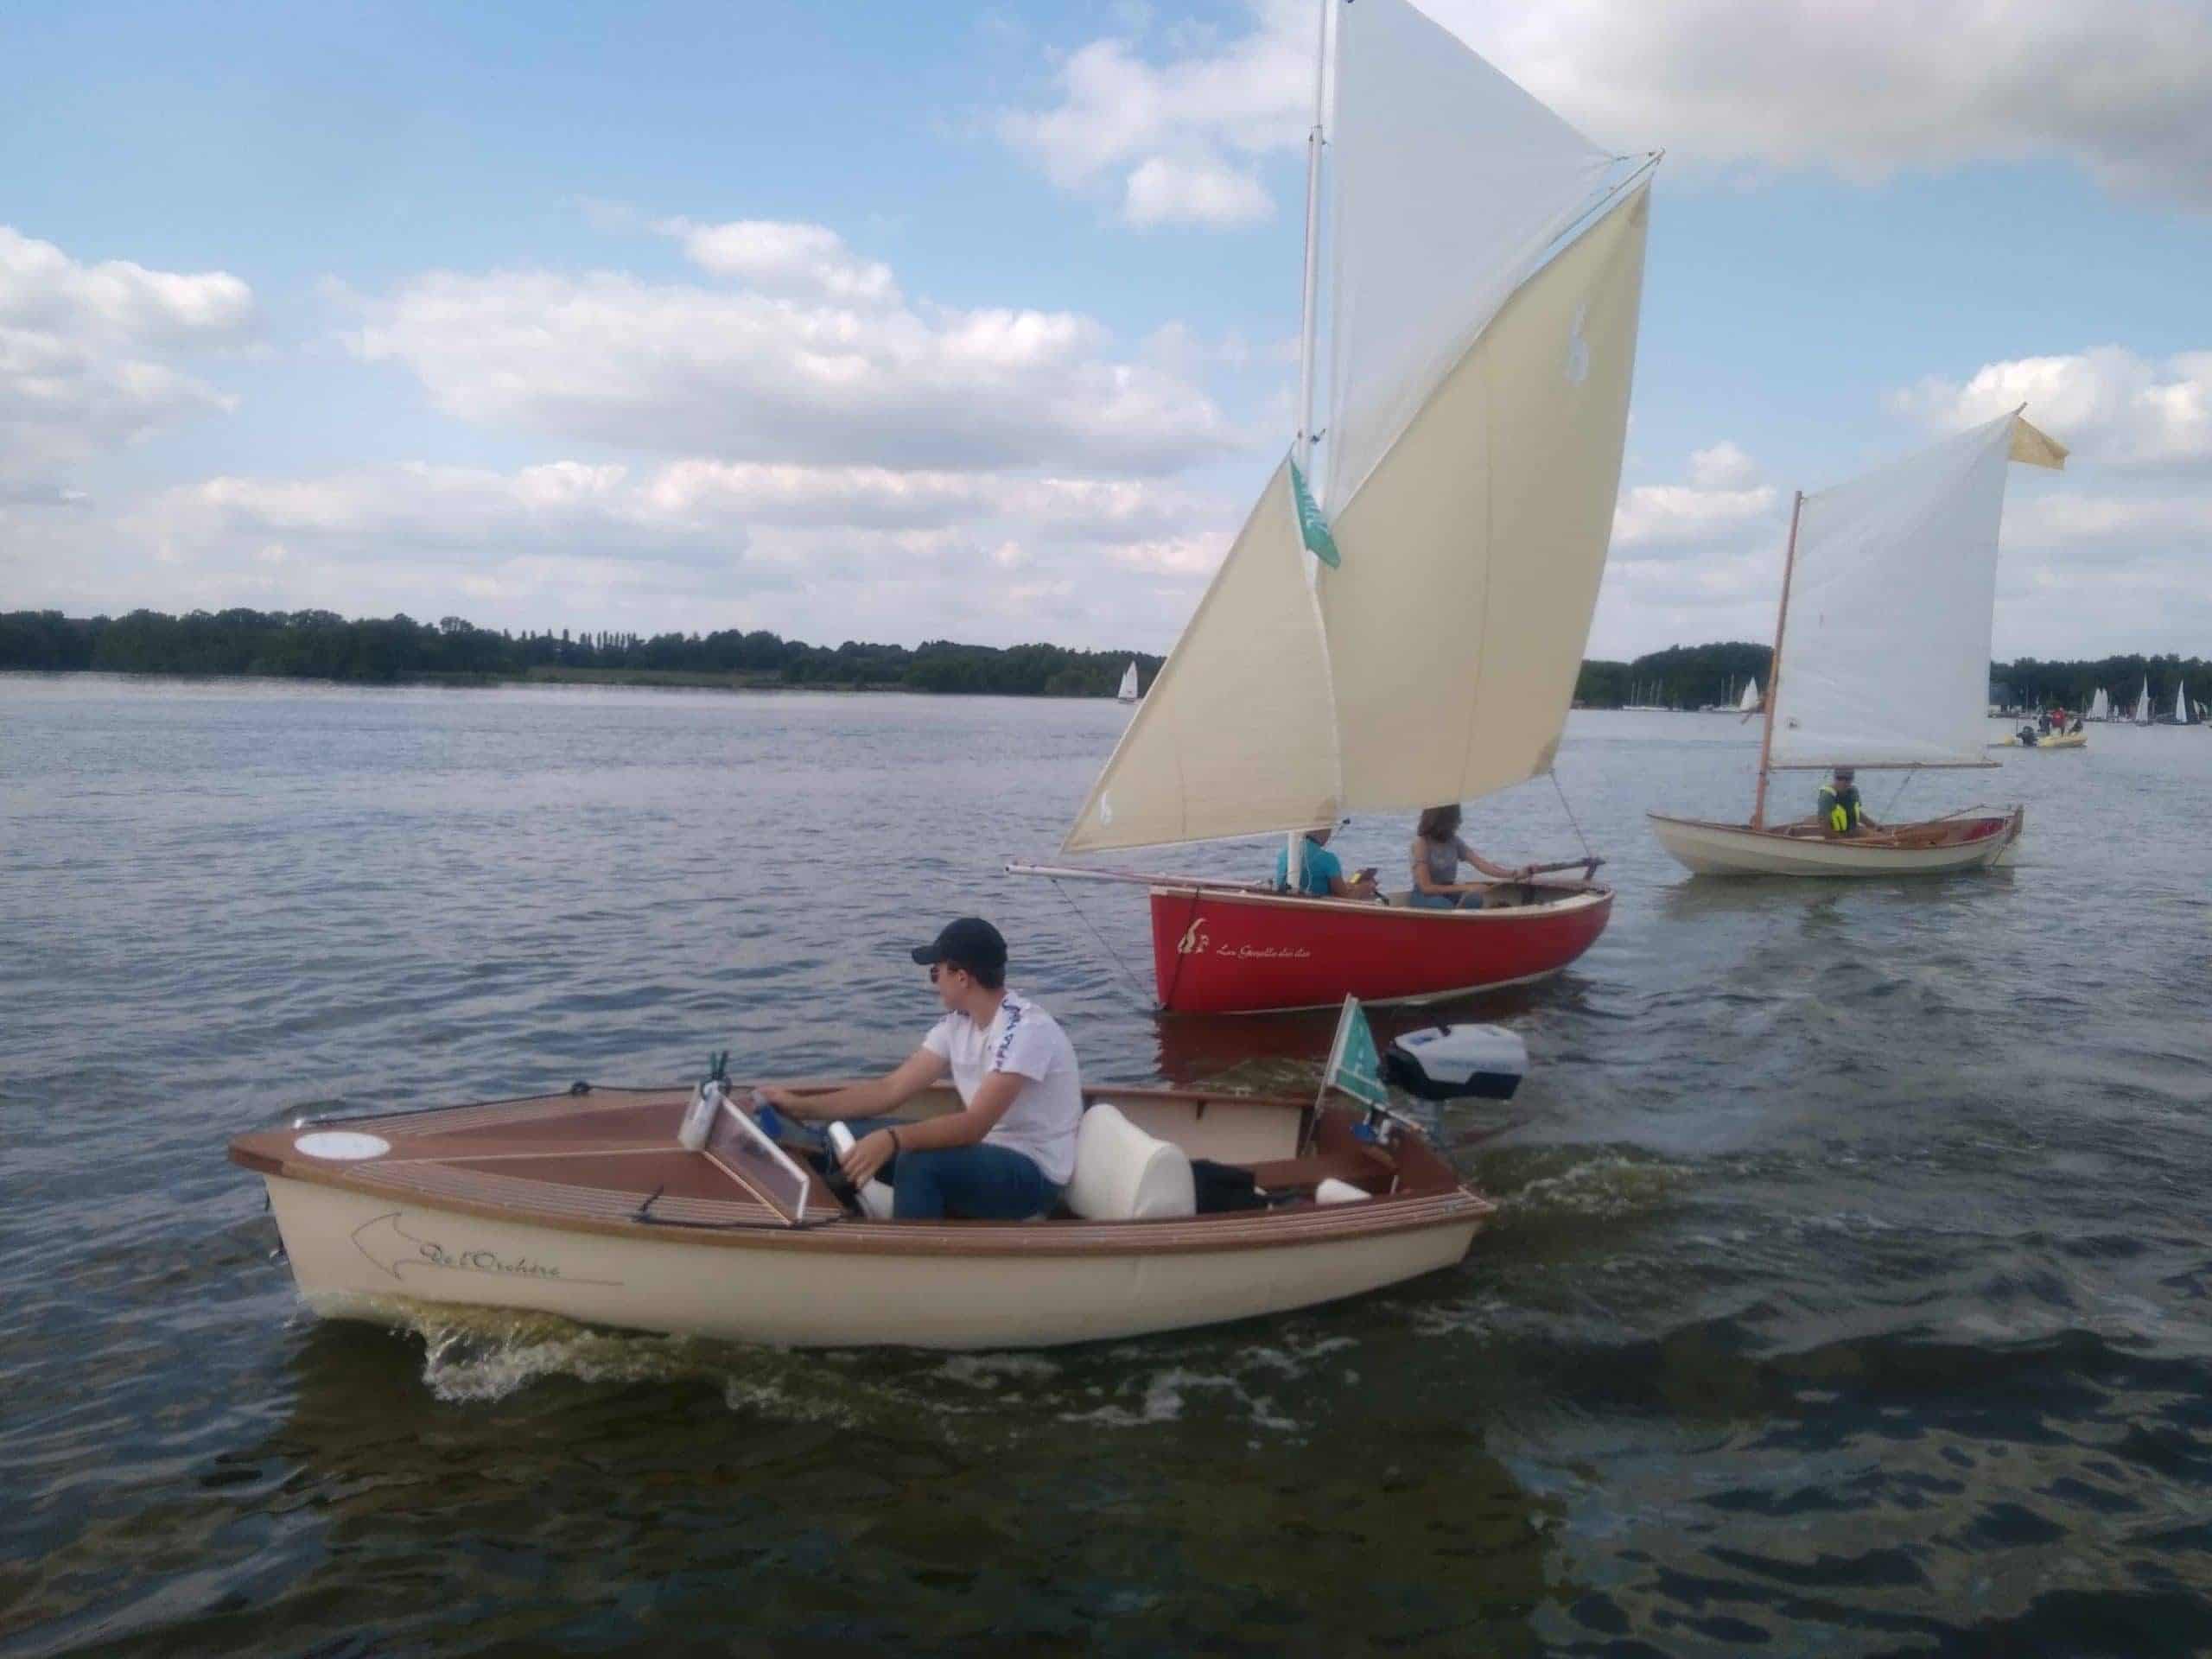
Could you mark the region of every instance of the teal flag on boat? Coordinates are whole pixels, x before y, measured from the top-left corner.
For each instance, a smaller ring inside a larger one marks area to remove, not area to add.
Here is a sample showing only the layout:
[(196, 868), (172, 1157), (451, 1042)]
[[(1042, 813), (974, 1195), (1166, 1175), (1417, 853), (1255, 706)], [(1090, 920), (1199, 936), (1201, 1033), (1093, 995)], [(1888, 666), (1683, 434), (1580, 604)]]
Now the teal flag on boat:
[(1332, 1086), (1370, 1108), (1387, 1105), (1389, 1093), (1381, 1074), (1381, 1062), (1368, 1020), (1356, 997), (1346, 996), (1323, 1081), (1323, 1094)]
[(1290, 469), (1295, 504), (1303, 542), (1308, 550), (1332, 569), (1340, 567), (1340, 556), (1327, 522), (1310, 494), (1303, 474), (1294, 461)]

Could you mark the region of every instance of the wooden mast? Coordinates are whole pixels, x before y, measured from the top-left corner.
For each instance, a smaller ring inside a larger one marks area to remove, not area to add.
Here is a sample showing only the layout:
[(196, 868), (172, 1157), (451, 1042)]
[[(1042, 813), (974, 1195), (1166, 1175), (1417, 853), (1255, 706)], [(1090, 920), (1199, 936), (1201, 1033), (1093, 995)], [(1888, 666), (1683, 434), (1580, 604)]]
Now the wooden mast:
[(1751, 827), (1756, 830), (1764, 828), (1764, 810), (1769, 781), (1772, 731), (1780, 680), (1783, 648), (1794, 569), (1794, 559), (1804, 493), (1795, 493), (1774, 646), (1764, 697), (1764, 713), (1759, 763)]

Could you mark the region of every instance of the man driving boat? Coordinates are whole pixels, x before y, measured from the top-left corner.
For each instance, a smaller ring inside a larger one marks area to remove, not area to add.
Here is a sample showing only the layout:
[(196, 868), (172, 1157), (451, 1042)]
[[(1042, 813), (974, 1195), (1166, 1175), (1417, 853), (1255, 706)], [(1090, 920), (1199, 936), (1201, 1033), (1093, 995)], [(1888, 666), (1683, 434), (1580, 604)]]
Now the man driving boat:
[(1825, 835), (1847, 836), (1858, 834), (1862, 829), (1877, 829), (1881, 826), (1865, 814), (1855, 783), (1855, 770), (1847, 765), (1834, 767), (1832, 780), (1821, 785), (1817, 797), (1816, 817)]
[(857, 1186), (879, 1177), (893, 1188), (895, 1219), (1023, 1219), (1050, 1211), (1072, 1174), (1083, 1103), (1077, 1061), (1071, 1042), (1052, 1016), (1005, 985), (1007, 946), (998, 930), (981, 918), (963, 918), (948, 924), (931, 943), (912, 950), (913, 962), (926, 967), (945, 1014), (912, 1056), (884, 1077), (823, 1094), (800, 1095), (782, 1088), (762, 1089), (760, 1097), (796, 1118), (822, 1120), (882, 1116), (950, 1076), (965, 1109), (957, 1113), (876, 1127), (856, 1141), (841, 1160), (843, 1172)]

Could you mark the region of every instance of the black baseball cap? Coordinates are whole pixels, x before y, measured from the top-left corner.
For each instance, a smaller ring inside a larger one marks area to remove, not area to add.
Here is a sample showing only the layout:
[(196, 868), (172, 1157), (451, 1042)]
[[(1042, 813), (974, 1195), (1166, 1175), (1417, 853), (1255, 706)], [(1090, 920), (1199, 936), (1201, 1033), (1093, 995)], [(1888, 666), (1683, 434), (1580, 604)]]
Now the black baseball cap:
[(982, 918), (966, 917), (948, 923), (930, 944), (912, 949), (911, 957), (916, 964), (927, 965), (943, 963), (991, 978), (1003, 975), (1007, 956), (1006, 943), (997, 929)]

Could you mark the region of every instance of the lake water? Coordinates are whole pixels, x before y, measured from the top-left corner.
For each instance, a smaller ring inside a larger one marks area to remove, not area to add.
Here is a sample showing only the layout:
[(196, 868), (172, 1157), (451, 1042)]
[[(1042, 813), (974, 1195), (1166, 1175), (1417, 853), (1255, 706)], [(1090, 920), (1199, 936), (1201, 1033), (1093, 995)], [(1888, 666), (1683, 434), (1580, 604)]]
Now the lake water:
[[(1649, 840), (1644, 809), (1744, 816), (1758, 729), (1721, 715), (1576, 715), (1558, 765), (1567, 801), (1621, 890), (1611, 931), (1560, 979), (1450, 1010), (1522, 1031), (1536, 1069), (1510, 1107), (1447, 1108), (1450, 1128), (1527, 1120), (1463, 1159), (1503, 1213), (1460, 1268), (1370, 1300), (1241, 1327), (1035, 1355), (783, 1354), (499, 1319), (429, 1318), (415, 1335), (315, 1321), (298, 1312), (257, 1182), (225, 1160), (226, 1137), (285, 1108), (391, 1109), (599, 1083), (684, 1082), (725, 1046), (741, 1074), (864, 1073), (909, 1052), (933, 1005), (902, 949), (969, 910), (996, 918), (1014, 944), (1013, 979), (1068, 1024), (1090, 1078), (1312, 1086), (1329, 1017), (1172, 1022), (1151, 1014), (1143, 901), (1133, 890), (1006, 880), (1004, 858), (1047, 856), (1128, 715), (1115, 704), (577, 690), (390, 691), (0, 675), (0, 1649), (10, 1653), (1026, 1652), (2177, 1653), (2212, 1648), (2212, 895), (2206, 879), (2212, 735), (2099, 727), (2086, 753), (2007, 755), (2001, 771), (1920, 777), (1901, 810), (2023, 799), (2029, 825), (2016, 868), (1936, 883), (1693, 883)], [(1578, 850), (1559, 792), (1538, 782), (1470, 811), (1469, 839), (1516, 861)], [(1348, 862), (1400, 866), (1408, 825), (1361, 822), (1343, 836)], [(1180, 865), (1257, 874), (1272, 847), (1211, 849)]]

